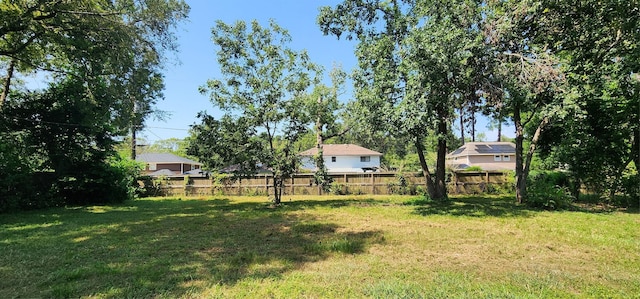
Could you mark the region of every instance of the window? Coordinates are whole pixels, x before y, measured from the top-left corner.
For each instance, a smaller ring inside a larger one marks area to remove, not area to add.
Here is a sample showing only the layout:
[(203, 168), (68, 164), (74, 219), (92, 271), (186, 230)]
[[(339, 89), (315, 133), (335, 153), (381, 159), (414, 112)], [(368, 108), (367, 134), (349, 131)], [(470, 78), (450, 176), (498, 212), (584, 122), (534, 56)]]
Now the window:
[(149, 163), (149, 170), (153, 171), (157, 170), (157, 164), (153, 163)]
[(331, 157), (331, 162), (336, 162), (336, 157)]
[(508, 155), (504, 155), (503, 157), (503, 161), (510, 161), (510, 156)]
[(502, 156), (500, 155), (494, 155), (494, 161), (502, 161)]
[(360, 162), (370, 162), (370, 156), (361, 156), (360, 158)]

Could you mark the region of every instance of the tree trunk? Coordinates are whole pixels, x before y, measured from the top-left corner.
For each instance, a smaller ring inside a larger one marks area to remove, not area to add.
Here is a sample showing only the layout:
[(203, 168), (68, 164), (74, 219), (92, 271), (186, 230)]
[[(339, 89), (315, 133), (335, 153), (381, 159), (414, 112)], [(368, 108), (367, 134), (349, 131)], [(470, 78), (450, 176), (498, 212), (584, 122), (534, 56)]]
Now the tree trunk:
[(281, 204), (282, 186), (282, 178), (279, 177), (274, 174), (273, 178), (274, 198), (273, 204), (277, 206)]
[(522, 203), (526, 201), (526, 184), (530, 170), (531, 162), (540, 137), (543, 130), (550, 121), (548, 117), (544, 117), (538, 126), (533, 136), (528, 150), (526, 156), (523, 156), (524, 148), (523, 149), (524, 131), (524, 126), (521, 119), (520, 105), (516, 104), (514, 111), (514, 122), (516, 129), (516, 198), (518, 203)]
[(442, 115), (442, 111), (440, 119), (438, 126), (438, 143), (437, 154), (436, 175), (437, 199), (446, 199), (447, 195), (446, 184), (446, 164), (447, 144), (446, 146), (447, 126), (446, 117)]
[(500, 117), (498, 120), (498, 133), (497, 142), (501, 142), (502, 130), (502, 121)]
[(415, 144), (419, 159), (426, 185), (429, 197), (433, 199), (438, 198), (436, 191), (435, 185), (432, 178), (424, 153), (424, 146), (420, 138), (416, 138)]
[[(316, 134), (316, 144), (318, 149), (322, 148), (323, 140), (322, 131), (323, 125), (320, 113), (318, 113), (316, 120), (315, 126)], [(319, 96), (317, 101), (318, 105), (318, 107), (322, 107), (322, 98), (323, 97)], [(320, 108), (318, 108), (319, 112)]]
[(137, 153), (136, 148), (137, 150), (136, 130), (135, 126), (132, 126), (131, 131), (132, 135), (131, 142), (131, 153), (130, 158), (135, 161), (137, 156)]
[(530, 169), (530, 165), (538, 142), (541, 134), (544, 129), (549, 122), (549, 117), (544, 117), (538, 126), (531, 141), (526, 157), (523, 169), (524, 178), (525, 182), (528, 177)]
[(465, 140), (464, 131), (465, 131), (464, 126), (464, 113), (463, 106), (461, 106), (460, 109), (460, 121), (461, 137), (461, 141), (463, 145), (465, 144)]
[(474, 142), (476, 141), (475, 136), (476, 138), (476, 127), (475, 129), (476, 122), (475, 111), (472, 109), (476, 109), (473, 106), (471, 111), (470, 109), (470, 118), (471, 130), (471, 134), (472, 142)]
[(636, 127), (633, 131), (631, 157), (632, 161), (634, 161), (635, 166), (640, 172), (640, 128)]
[(524, 131), (520, 113), (520, 104), (516, 104), (514, 108), (514, 117), (513, 117), (516, 133), (515, 141), (516, 141), (516, 183), (516, 199), (518, 203), (523, 203), (526, 198), (526, 182), (524, 174), (523, 149), (523, 141), (524, 137), (523, 135)]
[(5, 101), (8, 96), (10, 90), (11, 80), (12, 79), (15, 67), (15, 61), (13, 58), (9, 63), (8, 70), (7, 68), (7, 73), (4, 84), (2, 92), (0, 95), (0, 110), (3, 106)]

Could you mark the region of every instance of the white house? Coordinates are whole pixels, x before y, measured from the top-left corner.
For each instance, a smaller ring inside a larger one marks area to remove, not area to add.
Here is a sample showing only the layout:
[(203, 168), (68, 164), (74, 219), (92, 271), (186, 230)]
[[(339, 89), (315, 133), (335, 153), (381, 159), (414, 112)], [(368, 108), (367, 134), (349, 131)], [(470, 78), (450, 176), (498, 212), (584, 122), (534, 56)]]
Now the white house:
[(462, 170), (472, 166), (478, 166), (483, 170), (515, 170), (515, 144), (508, 142), (468, 142), (451, 153), (447, 155), (446, 160), (447, 166), (454, 170)]
[[(335, 173), (377, 171), (380, 167), (380, 161), (382, 154), (378, 152), (353, 144), (323, 144), (323, 154), (324, 162), (328, 172)], [(316, 167), (313, 157), (317, 154), (318, 150), (314, 147), (299, 154), (301, 157), (301, 168), (306, 170), (315, 171)]]

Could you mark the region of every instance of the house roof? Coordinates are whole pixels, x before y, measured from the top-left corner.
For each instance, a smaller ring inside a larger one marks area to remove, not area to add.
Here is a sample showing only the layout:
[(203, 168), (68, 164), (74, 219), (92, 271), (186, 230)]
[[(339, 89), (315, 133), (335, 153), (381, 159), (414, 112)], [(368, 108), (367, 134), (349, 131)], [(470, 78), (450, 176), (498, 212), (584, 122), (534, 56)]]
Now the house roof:
[(459, 156), (482, 155), (509, 154), (515, 154), (515, 144), (508, 142), (468, 142), (454, 151), (447, 156)]
[(143, 153), (145, 154), (140, 154), (136, 156), (136, 161), (148, 163), (177, 163), (186, 164), (199, 165), (203, 165), (203, 164), (192, 160), (168, 153)]
[[(323, 144), (323, 156), (382, 156), (382, 154), (378, 152), (369, 149), (353, 144)], [(301, 156), (313, 156), (317, 154), (317, 147), (311, 148), (298, 154)]]

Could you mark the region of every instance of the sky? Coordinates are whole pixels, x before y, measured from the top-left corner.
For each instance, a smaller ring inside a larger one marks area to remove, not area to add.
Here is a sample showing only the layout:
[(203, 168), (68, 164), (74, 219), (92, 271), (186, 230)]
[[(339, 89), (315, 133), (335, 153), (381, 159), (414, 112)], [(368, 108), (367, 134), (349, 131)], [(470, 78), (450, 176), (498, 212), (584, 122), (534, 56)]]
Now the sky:
[[(169, 112), (170, 116), (164, 121), (150, 119), (147, 123), (147, 128), (140, 134), (149, 142), (175, 137), (182, 138), (188, 136), (189, 126), (197, 122), (197, 112), (204, 111), (214, 116), (220, 116), (221, 112), (213, 106), (208, 97), (198, 92), (198, 87), (203, 86), (208, 79), (221, 78), (216, 60), (216, 48), (211, 39), (211, 30), (217, 19), (229, 23), (234, 23), (238, 20), (249, 22), (255, 19), (263, 26), (267, 26), (270, 19), (274, 19), (280, 26), (288, 30), (292, 38), (291, 48), (295, 50), (307, 50), (314, 63), (324, 66), (326, 75), (334, 63), (340, 64), (348, 72), (356, 66), (356, 59), (354, 53), (355, 43), (330, 36), (324, 36), (315, 22), (319, 7), (336, 4), (341, 1), (313, 0), (272, 0), (268, 1), (186, 0), (191, 8), (189, 19), (176, 30), (180, 51), (174, 55), (179, 61), (169, 61), (165, 73), (165, 99), (157, 104), (157, 109)], [(348, 92), (342, 100), (347, 101), (352, 97)]]
[[(216, 60), (216, 48), (211, 39), (211, 30), (217, 19), (229, 24), (241, 20), (249, 22), (255, 19), (263, 26), (267, 26), (269, 20), (273, 19), (282, 27), (288, 30), (292, 38), (291, 48), (295, 50), (307, 50), (312, 61), (323, 66), (327, 75), (334, 64), (338, 64), (349, 73), (357, 64), (354, 52), (355, 42), (337, 39), (333, 36), (324, 36), (316, 23), (316, 17), (320, 6), (334, 6), (342, 1), (336, 0), (247, 0), (241, 1), (219, 0), (186, 0), (191, 8), (189, 19), (180, 25), (175, 32), (179, 42), (179, 52), (171, 55), (165, 71), (165, 99), (157, 104), (157, 109), (168, 112), (169, 116), (164, 120), (147, 120), (147, 127), (138, 135), (150, 143), (167, 138), (183, 138), (187, 136), (190, 125), (198, 122), (197, 114), (202, 110), (213, 116), (223, 115), (209, 100), (208, 96), (198, 93), (198, 87), (203, 86), (208, 79), (221, 78)], [(486, 120), (482, 118), (477, 126), (479, 131), (485, 131), (488, 140), (495, 140), (497, 133), (486, 130)], [(350, 87), (341, 99), (344, 102), (353, 100)], [(503, 128), (503, 135), (511, 136), (508, 128)]]

